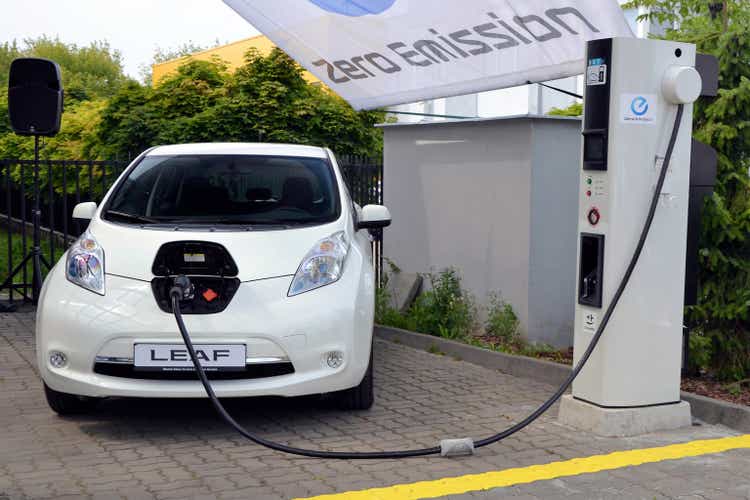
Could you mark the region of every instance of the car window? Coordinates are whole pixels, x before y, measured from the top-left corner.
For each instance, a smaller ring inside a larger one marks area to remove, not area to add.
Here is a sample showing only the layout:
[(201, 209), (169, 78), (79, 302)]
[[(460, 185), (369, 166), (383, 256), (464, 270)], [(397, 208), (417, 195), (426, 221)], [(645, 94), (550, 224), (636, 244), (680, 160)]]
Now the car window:
[(233, 223), (254, 224), (298, 223), (319, 223), (335, 220), (339, 213), (339, 198), (331, 166), (325, 159), (275, 156), (225, 155), (181, 155), (177, 156), (147, 156), (121, 181), (106, 208), (105, 218), (127, 215), (157, 222)]

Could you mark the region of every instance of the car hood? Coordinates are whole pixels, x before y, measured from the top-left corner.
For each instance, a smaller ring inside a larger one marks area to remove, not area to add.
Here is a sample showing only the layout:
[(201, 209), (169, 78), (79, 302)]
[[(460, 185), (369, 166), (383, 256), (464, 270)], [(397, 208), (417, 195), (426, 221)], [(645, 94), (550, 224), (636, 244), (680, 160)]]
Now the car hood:
[(96, 218), (90, 223), (89, 231), (104, 249), (105, 273), (125, 277), (149, 281), (153, 278), (152, 267), (159, 248), (165, 243), (177, 241), (203, 241), (217, 243), (225, 247), (238, 267), (238, 277), (242, 282), (295, 274), (300, 262), (318, 240), (345, 229), (346, 225), (342, 217), (335, 222), (317, 226), (274, 230), (247, 231), (150, 229), (129, 225), (113, 223)]

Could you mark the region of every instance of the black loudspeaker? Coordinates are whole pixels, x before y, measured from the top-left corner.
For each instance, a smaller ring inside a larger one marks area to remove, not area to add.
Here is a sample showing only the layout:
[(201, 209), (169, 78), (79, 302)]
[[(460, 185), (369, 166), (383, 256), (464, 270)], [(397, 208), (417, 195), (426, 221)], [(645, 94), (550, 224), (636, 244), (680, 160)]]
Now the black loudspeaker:
[(63, 92), (60, 69), (57, 63), (49, 60), (37, 58), (19, 58), (12, 61), (9, 74), (8, 103), (9, 115), (12, 129), (19, 135), (31, 135), (52, 136), (59, 133), (63, 106)]

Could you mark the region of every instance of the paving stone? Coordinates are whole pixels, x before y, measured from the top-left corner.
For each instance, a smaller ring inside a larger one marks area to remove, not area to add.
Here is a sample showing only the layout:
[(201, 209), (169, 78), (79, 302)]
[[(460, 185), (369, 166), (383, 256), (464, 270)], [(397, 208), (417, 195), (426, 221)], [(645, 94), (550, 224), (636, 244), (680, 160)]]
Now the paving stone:
[[(473, 457), (364, 461), (319, 460), (285, 455), (249, 443), (222, 423), (206, 401), (113, 399), (103, 402), (93, 414), (76, 418), (58, 418), (45, 404), (40, 378), (34, 366), (33, 309), (13, 314), (0, 314), (0, 428), (5, 429), (0, 442), (0, 500), (23, 498), (200, 498), (285, 499), (501, 470), (611, 452), (730, 435), (726, 428), (705, 426), (626, 439), (598, 438), (556, 423), (556, 407), (520, 433), (490, 447), (480, 448)], [(258, 399), (226, 402), (238, 421), (268, 438), (318, 449), (345, 450), (403, 449), (415, 446), (433, 446), (446, 437), (485, 437), (523, 418), (556, 388), (395, 344), (375, 341), (376, 404), (371, 411), (345, 413), (308, 400)], [(727, 499), (750, 498), (750, 451), (738, 450), (721, 454), (646, 465), (451, 496), (446, 498), (693, 498)]]

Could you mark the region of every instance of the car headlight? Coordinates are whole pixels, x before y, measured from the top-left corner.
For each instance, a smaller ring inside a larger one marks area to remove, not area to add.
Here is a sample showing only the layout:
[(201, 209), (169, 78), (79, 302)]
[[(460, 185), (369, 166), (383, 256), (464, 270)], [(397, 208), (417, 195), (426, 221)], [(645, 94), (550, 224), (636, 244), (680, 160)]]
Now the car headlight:
[(344, 232), (338, 232), (317, 242), (303, 259), (293, 279), (288, 292), (288, 296), (294, 296), (335, 282), (341, 277), (345, 260), (349, 249), (349, 245)]
[(86, 231), (80, 237), (70, 248), (67, 255), (66, 266), (66, 278), (73, 283), (101, 295), (105, 295), (104, 260), (104, 251), (90, 232)]

